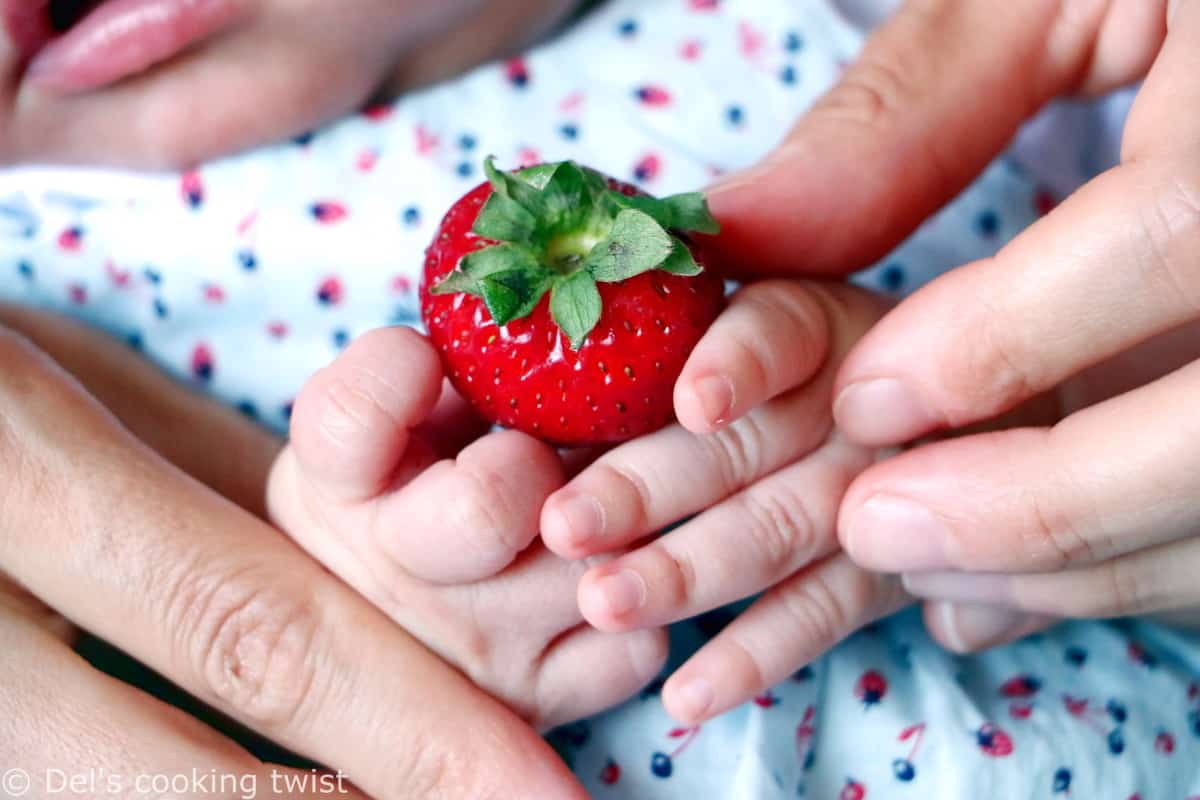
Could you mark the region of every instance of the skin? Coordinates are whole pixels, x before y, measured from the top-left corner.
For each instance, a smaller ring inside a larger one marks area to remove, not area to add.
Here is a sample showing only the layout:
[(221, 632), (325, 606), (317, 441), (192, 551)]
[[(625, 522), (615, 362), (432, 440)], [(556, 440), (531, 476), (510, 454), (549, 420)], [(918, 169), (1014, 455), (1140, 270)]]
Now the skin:
[(6, 34), (0, 29), (0, 163), (56, 162), (163, 168), (177, 168), (297, 134), (377, 99), (451, 76), (494, 57), (512, 52), (548, 30), (572, 4), (569, 0), (452, 0), (432, 4), (413, 0), (356, 0), (352, 15), (341, 0), (239, 0), (246, 8), (242, 22), (172, 59), (114, 85), (82, 93), (71, 93), (40, 83), (28, 73)]
[[(68, 322), (4, 307), (0, 332), (0, 465), (25, 479), (5, 484), (0, 499), (5, 511), (0, 549), (0, 636), (7, 645), (0, 656), (0, 758), (32, 775), (32, 797), (49, 796), (46, 771), (72, 765), (122, 776), (190, 774), (191, 769), (257, 777), (260, 794), (270, 796), (270, 768), (182, 713), (92, 669), (69, 649), (78, 625), (106, 639), (233, 719), (299, 753), (345, 772), (353, 783), (342, 796), (383, 798), (584, 797), (581, 788), (532, 729), (259, 519), (268, 469), (281, 445), (235, 414), (182, 390), (120, 346)], [(478, 608), (438, 587), (411, 587), (410, 602), (442, 612), (421, 631), (447, 659), (466, 659), (470, 646), (489, 647), (486, 635), (469, 627), (493, 625), (485, 609), (505, 610), (505, 594), (555, 579), (563, 567), (541, 563), (477, 588)], [(613, 698), (562, 699), (564, 674), (577, 672), (576, 656), (655, 668), (662, 640), (651, 635), (649, 653), (635, 651), (628, 637), (608, 650), (579, 635), (525, 677), (539, 693), (525, 704), (528, 716), (541, 719)], [(487, 661), (475, 679), (498, 685), (505, 661)], [(371, 464), (343, 461), (341, 477), (370, 473)], [(145, 796), (127, 784), (117, 797)], [(312, 491), (324, 494), (324, 478), (313, 477)]]
[[(1080, 0), (1020, 2), (1001, 16), (983, 0), (913, 0), (873, 37), (860, 57), (766, 162), (711, 189), (709, 203), (725, 229), (716, 244), (743, 275), (846, 275), (882, 256), (959, 191), (1004, 147), (1021, 122), (1056, 96), (1097, 93), (1147, 77), (1127, 126), (1122, 165), (1094, 181), (993, 258), (956, 270), (899, 305), (861, 338), (839, 332), (846, 300), (823, 304), (823, 315), (779, 290), (731, 309), (715, 329), (730, 335), (697, 348), (676, 391), (680, 429), (663, 434), (663, 448), (631, 447), (585, 471), (549, 500), (542, 517), (547, 544), (567, 557), (593, 556), (738, 492), (744, 515), (709, 525), (714, 508), (671, 534), (583, 576), (579, 599), (590, 621), (612, 631), (662, 624), (764, 588), (768, 594), (667, 683), (663, 701), (681, 721), (696, 722), (742, 701), (905, 599), (900, 584), (926, 598), (926, 621), (935, 638), (958, 652), (987, 647), (1041, 628), (1055, 618), (1168, 612), (1185, 621), (1196, 618), (1197, 539), (1194, 398), (1199, 390), (1195, 254), (1200, 246), (1200, 128), (1195, 119), (1200, 3)], [(819, 371), (812, 349), (843, 342), (820, 400), (844, 439), (870, 449), (907, 446), (905, 453), (840, 474), (802, 472), (814, 457), (807, 447), (779, 454), (780, 442), (808, 441), (811, 416), (768, 414)], [(663, 475), (714, 475), (706, 491), (666, 484)], [(607, 580), (627, 570), (632, 583)]]

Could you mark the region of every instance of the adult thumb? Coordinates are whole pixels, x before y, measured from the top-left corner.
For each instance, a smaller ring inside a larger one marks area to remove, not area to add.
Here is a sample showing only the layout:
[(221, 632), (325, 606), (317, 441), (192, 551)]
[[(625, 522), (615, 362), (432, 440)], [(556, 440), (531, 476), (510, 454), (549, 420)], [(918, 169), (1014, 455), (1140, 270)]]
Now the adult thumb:
[(1056, 2), (1017, 0), (1000, 8), (991, 0), (911, 0), (866, 43), (866, 47), (833, 88), (799, 121), (782, 145), (763, 162), (714, 186), (709, 192), (710, 206), (724, 228), (714, 245), (729, 270), (740, 275), (847, 275), (883, 257), (933, 212), (956, 195), (1006, 146), (1022, 122), (1052, 97), (1074, 90), (1102, 91), (1137, 77), (1149, 65), (1165, 27), (1165, 1), (1117, 0), (1111, 3)]

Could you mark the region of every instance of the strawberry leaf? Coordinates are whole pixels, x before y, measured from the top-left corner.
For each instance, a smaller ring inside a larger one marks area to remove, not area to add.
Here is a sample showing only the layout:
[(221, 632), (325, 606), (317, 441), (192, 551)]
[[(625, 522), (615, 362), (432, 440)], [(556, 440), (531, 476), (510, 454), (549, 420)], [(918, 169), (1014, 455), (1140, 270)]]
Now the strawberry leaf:
[(683, 231), (692, 231), (708, 234), (716, 234), (720, 232), (720, 225), (710, 213), (705, 196), (700, 193), (681, 194), (661, 199), (643, 196), (629, 196), (610, 190), (608, 198), (613, 204), (622, 209), (637, 209), (649, 215), (665, 229)]
[(544, 206), (540, 190), (516, 175), (496, 168), (494, 158), (490, 156), (484, 162), (485, 172), (496, 194), (500, 195), (516, 203), (536, 218), (544, 217)]
[(501, 244), (474, 252), (464, 257), (458, 267), (430, 290), (431, 294), (467, 293), (483, 299), (496, 324), (502, 325), (531, 313), (553, 280), (553, 273), (541, 264), (533, 252), (527, 248), (516, 244)]
[(581, 225), (590, 213), (594, 204), (583, 171), (572, 162), (559, 163), (541, 190), (540, 199), (546, 214), (547, 234), (573, 230)]
[(512, 270), (492, 275), (482, 280), (480, 285), (481, 295), (496, 325), (505, 325), (512, 321), (529, 315), (537, 306), (552, 281), (552, 277), (547, 270), (540, 273), (523, 270)]
[(609, 235), (594, 247), (585, 260), (583, 267), (599, 282), (620, 282), (660, 266), (671, 256), (674, 246), (673, 240), (662, 227), (648, 214), (636, 209), (625, 209), (618, 214)]
[(492, 193), (480, 212), (472, 229), (480, 237), (506, 242), (531, 243), (537, 224), (535, 217), (521, 205), (499, 193)]
[(568, 337), (573, 350), (578, 350), (599, 321), (602, 311), (601, 299), (595, 281), (588, 272), (581, 270), (559, 280), (554, 286), (551, 296), (550, 308), (553, 319)]
[(666, 272), (677, 275), (691, 277), (699, 274), (704, 271), (696, 261), (690, 249), (681, 241), (672, 237), (673, 249), (669, 257), (658, 268)]

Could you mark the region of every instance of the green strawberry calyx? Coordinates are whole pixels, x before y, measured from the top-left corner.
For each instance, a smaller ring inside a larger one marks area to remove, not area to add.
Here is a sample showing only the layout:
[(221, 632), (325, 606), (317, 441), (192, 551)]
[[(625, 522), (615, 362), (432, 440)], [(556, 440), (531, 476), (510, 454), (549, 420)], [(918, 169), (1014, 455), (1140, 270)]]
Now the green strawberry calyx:
[(597, 282), (618, 283), (654, 269), (677, 275), (694, 276), (703, 271), (679, 233), (690, 232), (717, 234), (720, 228), (701, 193), (680, 194), (661, 199), (626, 195), (609, 187), (603, 175), (570, 161), (541, 165), (513, 173), (499, 171), (490, 156), (483, 165), (493, 191), (473, 225), (473, 233), (498, 243), (466, 255), (452, 272), (430, 289), (433, 295), (464, 293), (480, 298), (498, 326), (531, 314), (548, 291), (551, 316), (569, 339), (573, 349), (579, 350), (603, 313)]

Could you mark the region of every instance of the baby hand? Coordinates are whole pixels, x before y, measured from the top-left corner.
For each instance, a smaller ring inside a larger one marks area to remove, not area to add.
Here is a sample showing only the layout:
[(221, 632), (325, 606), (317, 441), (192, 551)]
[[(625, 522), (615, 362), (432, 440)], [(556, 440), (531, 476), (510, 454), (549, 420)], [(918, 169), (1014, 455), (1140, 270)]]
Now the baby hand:
[(564, 467), (554, 449), (518, 432), (486, 433), (486, 427), (445, 383), (437, 355), (425, 339), (409, 329), (391, 328), (371, 332), (352, 344), (336, 362), (313, 377), (296, 400), (290, 441), (272, 470), (268, 501), (271, 518), (307, 551), (439, 655), (542, 730), (591, 714), (621, 702), (656, 676), (666, 657), (665, 634), (655, 628), (612, 636), (587, 626), (575, 602), (575, 587), (587, 566), (560, 560), (537, 541), (539, 511), (547, 497), (564, 483)]
[(546, 545), (566, 558), (585, 558), (626, 546), (696, 513), (695, 518), (629, 554), (586, 572), (577, 597), (586, 619), (601, 630), (619, 632), (657, 626), (690, 617), (762, 591), (770, 590), (674, 674), (664, 687), (663, 698), (670, 714), (690, 724), (727, 710), (787, 676), (865, 624), (900, 607), (907, 599), (897, 579), (860, 570), (839, 550), (835, 521), (840, 502), (851, 481), (879, 457), (875, 450), (850, 443), (833, 429), (832, 383), (844, 354), (885, 311), (882, 300), (846, 285), (769, 280), (743, 288), (697, 346), (676, 386), (675, 403), (680, 424), (609, 451), (548, 500), (541, 517)]

